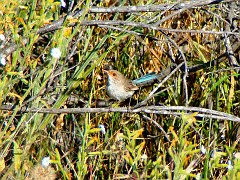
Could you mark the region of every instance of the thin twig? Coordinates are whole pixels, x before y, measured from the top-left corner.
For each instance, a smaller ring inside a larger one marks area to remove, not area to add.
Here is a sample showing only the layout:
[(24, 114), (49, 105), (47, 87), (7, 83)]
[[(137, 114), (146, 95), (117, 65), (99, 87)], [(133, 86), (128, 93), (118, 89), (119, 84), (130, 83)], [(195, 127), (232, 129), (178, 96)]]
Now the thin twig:
[(81, 25), (92, 26), (96, 25), (97, 26), (103, 25), (114, 26), (112, 25), (121, 26), (129, 26), (138, 27), (147, 28), (155, 30), (171, 32), (186, 33), (190, 33), (199, 34), (197, 33), (204, 34), (210, 34), (221, 35), (226, 34), (239, 36), (239, 33), (235, 32), (227, 31), (215, 31), (197, 30), (187, 30), (189, 29), (184, 30), (180, 29), (164, 28), (150, 24), (135, 22), (124, 21), (118, 20), (107, 20), (103, 21), (99, 20), (90, 20), (88, 21), (82, 21)]
[[(193, 3), (191, 1), (183, 2), (173, 7), (172, 8), (172, 4), (167, 4), (153, 5), (135, 6), (124, 6), (110, 7), (104, 8), (106, 7), (93, 7), (89, 8), (89, 13), (124, 13), (143, 12), (154, 12), (163, 11), (167, 9), (178, 10), (183, 8), (188, 7), (191, 5), (191, 8), (201, 7), (203, 6), (210, 5), (214, 3), (218, 3), (220, 1), (214, 0), (204, 0), (200, 1), (196, 1), (199, 3), (195, 3), (194, 2), (195, 6), (192, 6)], [(221, 1), (221, 3), (232, 2), (235, 0), (224, 0), (226, 1)]]
[[(183, 8), (181, 8), (167, 16), (163, 18), (159, 21), (156, 23), (154, 23), (154, 26), (158, 26), (164, 22), (181, 13), (188, 9), (189, 9), (197, 5), (202, 4), (203, 1), (191, 1), (189, 2), (186, 3), (188, 4), (184, 4), (180, 3), (177, 5), (175, 6), (179, 7), (179, 6)], [(206, 2), (205, 0), (204, 2)]]
[(160, 126), (157, 122), (145, 115), (143, 115), (143, 118), (155, 124), (162, 132), (167, 140), (168, 141), (170, 142), (170, 140), (167, 134), (163, 128), (162, 129), (161, 124)]

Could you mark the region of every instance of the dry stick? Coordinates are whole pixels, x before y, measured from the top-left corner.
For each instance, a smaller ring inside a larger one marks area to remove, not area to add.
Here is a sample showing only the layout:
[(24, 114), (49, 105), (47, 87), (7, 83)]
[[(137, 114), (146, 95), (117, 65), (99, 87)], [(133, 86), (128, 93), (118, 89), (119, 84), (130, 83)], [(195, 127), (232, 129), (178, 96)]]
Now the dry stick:
[[(204, 73), (204, 75), (214, 74), (215, 73), (229, 71), (234, 70), (238, 70), (239, 72), (240, 68), (240, 67), (233, 67), (231, 68), (226, 68), (218, 70), (212, 71), (213, 72)], [(237, 73), (236, 74), (237, 76)]]
[[(149, 114), (152, 113), (170, 115), (180, 116), (183, 114), (178, 112), (173, 112), (171, 111), (192, 112), (198, 112), (198, 114), (194, 117), (209, 118), (225, 120), (229, 120), (233, 121), (240, 122), (240, 118), (233, 115), (218, 111), (209, 109), (196, 107), (174, 106), (145, 106), (135, 109), (130, 109), (129, 107), (109, 108), (71, 108), (63, 109), (41, 108), (32, 108), (22, 107), (20, 111), (22, 113), (29, 113), (27, 112), (36, 113), (34, 112), (43, 113), (55, 114), (68, 113), (72, 113), (76, 114), (85, 113), (107, 113), (112, 112), (131, 113), (135, 113), (144, 112)], [(13, 111), (14, 107), (9, 105), (2, 105), (0, 108), (2, 110)], [(185, 113), (188, 114), (190, 113)], [(202, 113), (204, 114), (199, 114)]]
[[(119, 31), (123, 32), (127, 32), (127, 33), (139, 36), (144, 36), (142, 35), (148, 36), (142, 33), (134, 32), (136, 31), (127, 30), (123, 28), (113, 26), (105, 25), (99, 25), (99, 27), (110, 29), (118, 30)], [(155, 40), (160, 40), (154, 37), (149, 37), (152, 38)]]
[(183, 82), (185, 93), (185, 106), (188, 106), (188, 94), (187, 81), (186, 79), (188, 75), (188, 69), (187, 62), (186, 58), (184, 54), (175, 41), (173, 40), (164, 33), (165, 32), (159, 31), (162, 32), (163, 36), (164, 34), (166, 38), (177, 48), (181, 55), (184, 61), (184, 71)]
[(164, 135), (168, 142), (169, 141), (170, 143), (170, 140), (167, 134), (163, 128), (160, 126), (162, 125), (160, 125), (155, 121), (149, 117), (145, 115), (143, 115), (143, 118), (153, 123), (162, 131)]
[[(121, 21), (117, 21), (117, 24), (116, 21), (107, 21), (109, 22), (104, 21), (103, 24), (119, 25), (120, 24), (129, 25), (137, 27), (143, 27), (151, 29), (158, 30), (164, 34), (166, 33), (162, 32), (166, 30), (168, 31), (179, 32), (183, 32), (188, 33), (186, 32), (195, 33), (201, 33), (218, 34), (230, 34), (239, 35), (238, 33), (226, 32), (215, 32), (211, 31), (193, 30), (178, 30), (163, 28), (161, 28), (149, 25), (140, 23), (129, 22)], [(194, 68), (192, 68), (188, 69), (187, 64), (186, 58), (185, 58), (184, 54), (174, 41), (169, 38), (169, 37), (165, 35), (173, 45), (175, 45), (178, 49), (183, 59), (185, 64), (184, 69), (185, 73), (184, 74), (183, 79), (185, 94), (185, 100), (186, 107), (188, 104), (188, 96), (187, 83), (186, 79), (189, 71), (193, 70)], [(199, 69), (201, 69), (206, 66), (202, 65), (204, 66), (199, 65), (200, 66), (196, 67), (195, 68), (202, 67)], [(100, 25), (96, 23), (97, 22), (95, 20), (94, 23), (96, 25)], [(85, 22), (84, 20), (83, 24), (87, 23), (89, 25), (86, 20)], [(99, 20), (98, 22), (101, 24)], [(92, 20), (91, 22), (93, 22)]]
[[(89, 13), (123, 13), (142, 12), (150, 12), (163, 11), (170, 8), (173, 10), (176, 10), (181, 9), (193, 4), (191, 1), (187, 1), (189, 2), (184, 2), (179, 4), (179, 5), (172, 7), (172, 4), (168, 4), (152, 5), (137, 6), (133, 6), (109, 7), (108, 8), (102, 7), (95, 7), (89, 8)], [(210, 5), (214, 3), (218, 3), (218, 1), (216, 0), (204, 0), (200, 1), (196, 1), (198, 2), (194, 8), (197, 7), (205, 6), (206, 5)], [(235, 2), (233, 1), (235, 0), (224, 0), (226, 1), (221, 1), (221, 3)]]
[[(235, 67), (239, 67), (239, 65), (235, 57), (234, 56), (233, 49), (231, 45), (231, 43), (229, 38), (225, 33), (224, 37), (225, 35), (225, 40), (226, 52), (228, 56), (228, 58), (230, 62), (231, 66)], [(228, 15), (228, 19), (232, 24), (234, 11), (233, 6), (234, 6), (233, 1), (230, 5), (230, 9)], [(230, 31), (231, 30), (230, 25), (228, 22), (225, 27), (226, 32), (227, 31)], [(240, 70), (237, 70), (237, 74), (239, 71)]]
[(199, 4), (202, 4), (202, 2), (207, 2), (205, 1), (190, 1), (192, 2), (188, 2), (183, 5), (184, 4), (180, 3), (178, 5), (179, 7), (183, 7), (178, 10), (163, 18), (159, 21), (156, 23), (154, 23), (154, 26), (158, 26), (164, 22), (170, 19), (176, 15), (181, 13), (188, 9), (189, 9)]
[(152, 98), (153, 98), (155, 93), (162, 85), (164, 83), (178, 70), (179, 70), (184, 63), (183, 61), (182, 63), (177, 66), (170, 74), (163, 79), (164, 80), (160, 82), (157, 87), (154, 88), (151, 92), (146, 99), (139, 103), (134, 106), (133, 108), (137, 108), (144, 105)]
[(236, 117), (237, 116), (232, 115), (222, 112), (214, 110), (206, 109), (207, 108), (193, 107), (177, 106), (169, 106), (165, 107), (159, 106), (149, 106), (149, 109), (154, 110), (166, 110), (183, 111), (200, 112), (211, 115), (222, 116), (228, 117), (232, 119), (236, 118), (236, 119), (240, 120), (240, 118)]
[(239, 37), (239, 33), (235, 32), (227, 31), (214, 31), (198, 30), (189, 30), (177, 29), (163, 28), (159, 28), (159, 30), (171, 32), (186, 33), (191, 33), (198, 34), (196, 33), (205, 34), (210, 34), (221, 35), (226, 34), (231, 35), (235, 35)]
[(172, 50), (172, 47), (171, 47), (169, 42), (167, 42), (168, 50), (169, 48), (168, 53), (169, 55), (172, 61), (172, 62), (176, 62), (176, 60)]
[(165, 10), (158, 15), (151, 19), (152, 20), (147, 21), (147, 24), (154, 22), (156, 19), (162, 17), (163, 13), (164, 14), (171, 9), (174, 9), (172, 8), (178, 4), (176, 3), (174, 4), (172, 4), (172, 6), (167, 7)]
[(122, 26), (129, 26), (138, 27), (147, 28), (155, 30), (171, 32), (187, 33), (191, 33), (198, 34), (196, 33), (208, 34), (212, 34), (221, 35), (226, 34), (239, 36), (239, 33), (235, 32), (227, 31), (214, 31), (196, 30), (188, 30), (176, 29), (164, 28), (157, 26), (151, 25), (153, 24), (148, 24), (142, 23), (125, 21), (117, 20), (108, 20), (104, 21), (98, 20), (91, 20), (89, 21), (82, 21), (81, 25), (87, 26), (91, 26), (95, 25), (97, 26), (104, 25), (113, 26), (111, 25)]

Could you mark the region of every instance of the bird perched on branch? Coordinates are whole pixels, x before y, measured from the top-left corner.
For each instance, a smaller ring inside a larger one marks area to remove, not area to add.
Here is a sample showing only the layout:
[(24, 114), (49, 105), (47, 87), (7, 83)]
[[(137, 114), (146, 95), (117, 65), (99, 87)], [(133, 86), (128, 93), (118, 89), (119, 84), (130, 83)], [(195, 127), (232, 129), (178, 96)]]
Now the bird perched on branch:
[(107, 74), (108, 75), (108, 79), (106, 89), (109, 96), (119, 101), (123, 101), (126, 99), (130, 98), (138, 88), (136, 85), (132, 84), (132, 82), (128, 79), (124, 77), (121, 73), (116, 70), (104, 70)]
[(160, 74), (153, 73), (147, 74), (139, 78), (132, 81), (128, 79), (118, 71), (116, 70), (104, 70), (104, 72), (108, 75), (108, 79), (106, 88), (108, 95), (116, 100), (120, 101), (120, 102), (125, 100), (133, 96), (134, 92), (140, 88), (137, 87), (149, 85), (153, 83), (154, 81), (159, 80), (160, 80), (164, 77), (170, 73), (173, 66), (172, 66), (168, 68)]

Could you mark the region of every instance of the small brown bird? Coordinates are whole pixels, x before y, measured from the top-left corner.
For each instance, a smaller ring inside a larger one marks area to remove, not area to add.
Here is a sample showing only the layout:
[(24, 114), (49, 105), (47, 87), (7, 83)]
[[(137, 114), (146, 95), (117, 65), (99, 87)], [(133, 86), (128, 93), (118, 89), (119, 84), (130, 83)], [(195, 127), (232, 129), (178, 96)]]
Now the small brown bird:
[(106, 72), (108, 76), (108, 79), (106, 89), (109, 96), (121, 102), (131, 97), (138, 88), (135, 84), (134, 86), (131, 81), (123, 76), (121, 73), (115, 70), (104, 70), (104, 72)]
[(104, 72), (106, 72), (108, 76), (108, 79), (106, 89), (109, 96), (121, 102), (129, 98), (133, 95), (135, 91), (139, 89), (138, 87), (147, 86), (152, 84), (156, 81), (160, 81), (169, 74), (170, 74), (172, 70), (176, 67), (176, 64), (172, 64), (172, 65), (163, 71), (159, 74), (153, 73), (149, 73), (139, 78), (132, 81), (131, 81), (123, 76), (121, 73), (116, 70), (104, 70)]

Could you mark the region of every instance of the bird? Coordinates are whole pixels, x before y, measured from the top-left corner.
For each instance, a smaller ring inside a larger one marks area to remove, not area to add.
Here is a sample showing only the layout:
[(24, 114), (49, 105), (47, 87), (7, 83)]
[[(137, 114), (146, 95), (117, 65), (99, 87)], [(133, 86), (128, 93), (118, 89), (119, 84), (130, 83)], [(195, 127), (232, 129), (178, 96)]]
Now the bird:
[(108, 77), (107, 83), (106, 87), (107, 93), (110, 97), (121, 102), (133, 96), (134, 92), (138, 90), (139, 88), (140, 87), (149, 85), (153, 84), (156, 80), (160, 81), (161, 80), (170, 73), (172, 69), (176, 67), (175, 63), (168, 68), (166, 69), (161, 73), (159, 74), (153, 73), (149, 73), (139, 78), (132, 81), (125, 77), (123, 74), (116, 70), (104, 70)]
[(122, 74), (119, 71), (115, 70), (104, 70), (104, 71), (108, 76), (107, 84), (106, 89), (109, 96), (118, 101), (121, 102), (133, 96), (134, 92), (139, 89), (136, 85), (135, 85), (128, 79)]

